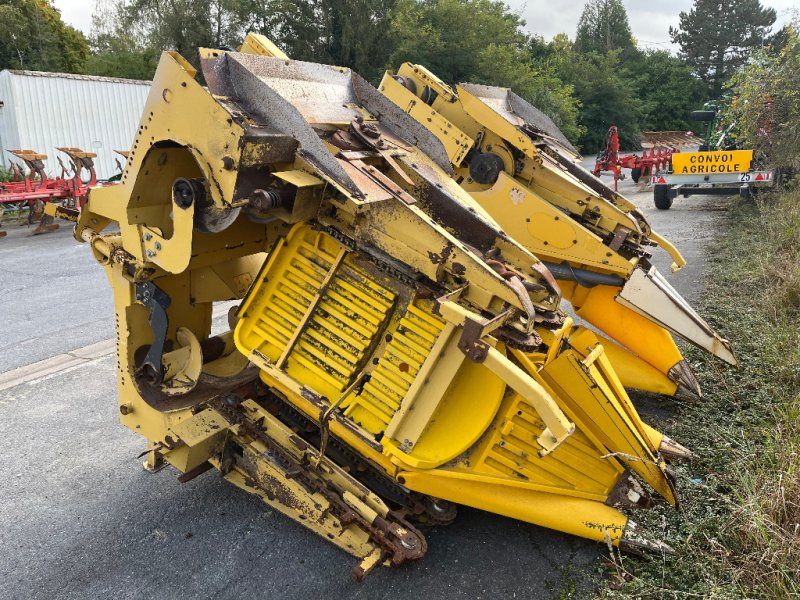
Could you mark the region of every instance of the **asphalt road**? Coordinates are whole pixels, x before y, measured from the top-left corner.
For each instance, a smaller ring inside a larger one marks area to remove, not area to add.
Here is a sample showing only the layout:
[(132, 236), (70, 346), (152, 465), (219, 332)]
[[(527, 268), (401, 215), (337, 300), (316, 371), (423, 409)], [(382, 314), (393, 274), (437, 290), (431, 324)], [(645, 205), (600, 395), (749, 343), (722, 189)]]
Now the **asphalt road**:
[[(453, 526), (427, 531), (430, 551), (421, 562), (394, 570), (380, 568), (359, 585), (349, 581), (352, 558), (210, 473), (181, 486), (170, 467), (154, 475), (144, 472), (135, 457), (144, 449), (143, 440), (118, 424), (113, 355), (73, 352), (113, 336), (112, 296), (101, 269), (94, 264), (87, 247), (76, 243), (64, 225), (58, 233), (30, 238), (24, 228), (6, 226), (9, 236), (0, 240), (0, 286), (3, 310), (0, 343), (0, 435), (4, 449), (0, 470), (0, 598), (228, 598), (254, 596), (288, 598), (531, 598), (587, 597), (595, 587), (604, 550), (601, 545), (464, 507)], [(679, 246), (691, 264), (669, 279), (690, 301), (702, 294), (703, 267), (724, 202), (711, 196), (677, 200), (669, 212), (654, 210), (650, 193), (634, 194), (629, 180), (620, 187), (646, 211), (656, 229)], [(32, 363), (66, 354), (84, 356), (67, 367), (35, 371)], [(670, 260), (661, 252), (654, 261), (667, 274)], [(12, 385), (29, 368), (37, 378)]]

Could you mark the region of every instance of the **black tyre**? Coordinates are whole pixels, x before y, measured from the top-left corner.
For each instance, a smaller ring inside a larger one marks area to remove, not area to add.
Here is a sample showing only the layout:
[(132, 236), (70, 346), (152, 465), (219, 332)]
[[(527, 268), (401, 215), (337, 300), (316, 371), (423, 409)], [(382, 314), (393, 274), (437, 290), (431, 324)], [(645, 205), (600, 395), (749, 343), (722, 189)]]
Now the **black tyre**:
[(700, 110), (696, 111), (692, 111), (690, 114), (690, 120), (694, 121), (707, 122), (712, 121), (716, 115), (716, 111), (710, 110)]
[(673, 201), (669, 192), (670, 190), (668, 185), (661, 184), (654, 186), (654, 202), (657, 209), (664, 210), (668, 210), (671, 206)]
[(631, 178), (634, 183), (638, 183), (640, 178), (641, 178), (642, 170), (641, 168), (632, 168), (631, 171)]

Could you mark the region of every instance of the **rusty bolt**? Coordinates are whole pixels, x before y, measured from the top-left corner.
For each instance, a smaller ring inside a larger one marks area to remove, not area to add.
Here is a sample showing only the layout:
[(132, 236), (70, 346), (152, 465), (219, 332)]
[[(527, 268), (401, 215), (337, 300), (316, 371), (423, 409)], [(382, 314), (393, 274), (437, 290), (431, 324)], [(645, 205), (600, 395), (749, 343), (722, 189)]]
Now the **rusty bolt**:
[(373, 123), (369, 123), (363, 125), (361, 129), (364, 134), (365, 135), (372, 138), (379, 138), (381, 134), (377, 127)]
[(128, 415), (134, 412), (134, 410), (131, 404), (127, 403), (119, 406), (119, 410), (122, 415)]

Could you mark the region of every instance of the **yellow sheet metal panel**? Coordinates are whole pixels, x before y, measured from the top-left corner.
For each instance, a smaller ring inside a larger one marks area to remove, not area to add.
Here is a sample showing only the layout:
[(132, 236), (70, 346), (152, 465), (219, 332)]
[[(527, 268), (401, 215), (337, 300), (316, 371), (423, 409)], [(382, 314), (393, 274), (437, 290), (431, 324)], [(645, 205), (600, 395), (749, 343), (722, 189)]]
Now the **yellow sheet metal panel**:
[(577, 316), (596, 326), (609, 336), (663, 373), (667, 373), (676, 364), (682, 360), (682, 355), (669, 332), (645, 317), (618, 303), (615, 298), (621, 289), (615, 287), (598, 285), (592, 288), (575, 287), (575, 295), (569, 298), (576, 310)]
[(288, 59), (289, 57), (282, 51), (268, 38), (261, 34), (250, 32), (247, 35), (239, 51), (243, 53), (255, 54), (262, 56)]
[(539, 525), (602, 542), (609, 540), (614, 546), (620, 542), (628, 518), (616, 509), (597, 501), (528, 489), (501, 485), (497, 482), (472, 480), (468, 478), (453, 476), (439, 471), (427, 472), (406, 471), (399, 474), (407, 487), (416, 491)]
[(536, 192), (502, 172), (496, 183), (488, 190), (471, 192), (472, 197), (491, 213), (509, 235), (524, 245), (542, 259), (559, 263), (565, 260), (575, 263), (582, 268), (590, 267), (627, 276), (634, 267), (631, 263), (616, 252), (609, 252), (602, 239), (577, 223), (561, 210)]
[(387, 336), (389, 341), (376, 369), (360, 394), (351, 394), (342, 405), (346, 415), (372, 433), (382, 433), (397, 410), (419, 372), (444, 326), (444, 322), (430, 312), (430, 302), (426, 308), (419, 300), (416, 304), (410, 305), (395, 331)]
[(663, 373), (634, 354), (626, 350), (608, 338), (602, 338), (601, 341), (611, 365), (625, 387), (629, 389), (635, 389), (668, 396), (673, 396), (677, 389), (677, 384)]
[[(503, 381), (481, 364), (461, 359), (456, 371), (440, 367), (447, 366), (447, 355), (433, 376), (445, 383), (445, 391), (438, 394), (423, 394), (415, 400), (422, 402), (421, 407), (411, 406), (411, 412), (425, 411), (429, 403), (435, 408), (430, 419), (424, 419), (424, 428), (419, 437), (409, 440), (405, 429), (398, 429), (392, 439), (383, 438), (384, 450), (403, 464), (414, 468), (427, 469), (436, 468), (460, 456), (475, 444), (492, 423), (507, 388)], [(461, 353), (454, 347), (448, 354)], [(437, 382), (431, 382), (431, 388), (435, 387)]]
[(571, 350), (567, 350), (542, 370), (542, 375), (563, 401), (568, 404), (579, 426), (590, 426), (608, 450), (608, 455), (618, 457), (646, 481), (673, 506), (676, 501), (674, 490), (664, 471), (665, 465), (655, 456), (651, 441), (630, 418), (627, 408), (621, 404), (613, 382), (607, 380), (597, 366)]
[(383, 77), (380, 88), (383, 93), (417, 121), (438, 137), (444, 146), (449, 158), (454, 165), (460, 164), (475, 142), (466, 134), (404, 87), (388, 74)]
[(360, 369), (379, 332), (386, 323), (395, 299), (394, 293), (376, 283), (351, 263), (349, 257), (337, 263), (337, 258), (343, 251), (342, 246), (331, 237), (304, 224), (294, 228), (284, 243), (275, 249), (266, 268), (255, 283), (236, 330), (237, 346), (247, 355), (255, 349), (274, 362), (284, 364), (287, 374), (332, 401), (337, 399)]
[(536, 485), (538, 489), (561, 493), (570, 492), (587, 498), (604, 501), (610, 493), (623, 469), (617, 461), (600, 458), (604, 452), (599, 448), (579, 429), (554, 452), (544, 457), (538, 455), (539, 447), (536, 441), (544, 429), (544, 424), (538, 414), (517, 394), (513, 394), (504, 401), (499, 413), (501, 415), (487, 440), (470, 457), (469, 462), (474, 465), (475, 472), (516, 478)]
[(753, 150), (725, 150), (723, 151), (695, 152), (687, 153), (679, 152), (672, 154), (672, 171), (676, 174), (701, 174), (724, 173), (739, 173), (749, 171), (753, 154)]
[(215, 410), (208, 408), (187, 419), (172, 426), (167, 434), (172, 444), (180, 443), (177, 448), (166, 453), (167, 460), (180, 471), (185, 472), (197, 467), (218, 450), (217, 446), (224, 442), (228, 424)]

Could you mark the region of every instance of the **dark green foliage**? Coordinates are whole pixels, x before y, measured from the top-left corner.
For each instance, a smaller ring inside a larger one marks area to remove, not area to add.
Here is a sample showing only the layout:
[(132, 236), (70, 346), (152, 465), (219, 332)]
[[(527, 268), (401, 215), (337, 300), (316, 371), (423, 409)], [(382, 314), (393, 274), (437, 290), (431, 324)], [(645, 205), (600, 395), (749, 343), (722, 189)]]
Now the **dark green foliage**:
[(574, 87), (576, 95), (582, 106), (579, 123), (586, 130), (578, 141), (584, 153), (594, 153), (604, 147), (610, 125), (618, 125), (621, 146), (626, 149), (639, 148), (640, 125), (644, 109), (644, 105), (638, 97), (635, 81), (623, 67), (620, 49), (606, 53), (592, 52), (585, 54), (579, 53), (571, 48), (565, 48), (558, 54), (558, 73)]
[(156, 49), (137, 45), (130, 37), (101, 34), (92, 38), (92, 53), (87, 61), (85, 68), (86, 73), (94, 75), (145, 80), (152, 79), (160, 54)]
[(576, 50), (583, 53), (594, 52), (605, 53), (615, 50), (622, 50), (626, 55), (635, 50), (635, 45), (629, 24), (626, 10), (620, 0), (590, 0), (585, 5), (578, 24), (575, 41)]
[(488, 47), (502, 48), (503, 52), (519, 62), (524, 62), (527, 37), (521, 28), (525, 22), (502, 2), (491, 0), (399, 0), (392, 27), (396, 45), (390, 61), (393, 66), (407, 61), (422, 64), (446, 82), (468, 81), (485, 68), (485, 53)]
[(389, 66), (396, 68), (403, 62), (421, 63), (449, 84), (466, 82), (509, 87), (550, 116), (569, 138), (576, 140), (583, 130), (577, 123), (578, 104), (573, 96), (571, 86), (560, 78), (552, 61), (536, 60), (532, 52), (532, 40), (521, 30), (525, 23), (502, 2), (486, 0), (399, 0), (392, 27), (395, 46)]
[(643, 131), (665, 131), (698, 130), (698, 124), (689, 120), (690, 113), (701, 108), (707, 98), (707, 89), (703, 82), (693, 75), (691, 68), (678, 58), (663, 50), (647, 50), (643, 52), (637, 52), (625, 66), (633, 79), (637, 96), (643, 105), (640, 126)]
[(62, 21), (59, 11), (47, 0), (0, 0), (0, 69), (19, 69), (81, 73), (89, 52), (87, 41), (82, 34)]
[(572, 85), (582, 106), (578, 123), (586, 130), (578, 142), (585, 153), (593, 152), (604, 146), (609, 126), (617, 124), (623, 149), (638, 149), (640, 131), (679, 130), (693, 129), (687, 117), (691, 111), (700, 107), (706, 99), (706, 88), (683, 61), (665, 51), (637, 50), (631, 34), (626, 12), (619, 0), (592, 0), (586, 4), (579, 23), (575, 43), (571, 46), (565, 36), (555, 38), (550, 46), (535, 38), (530, 41), (531, 50), (536, 56), (553, 57), (557, 63), (557, 75)]
[(751, 61), (731, 80), (731, 86), (737, 95), (736, 103), (730, 103), (724, 114), (726, 120), (736, 122), (743, 144), (754, 149), (770, 167), (784, 167), (797, 171), (800, 167), (800, 93), (800, 37), (795, 27), (800, 26), (800, 20), (795, 20), (792, 26), (787, 27), (781, 46), (755, 53)]
[(255, 28), (280, 45), (291, 57), (302, 60), (308, 60), (352, 68), (368, 79), (379, 79), (388, 61), (392, 46), (392, 37), (389, 31), (397, 0), (271, 0), (258, 10)]
[[(95, 18), (93, 44), (97, 52), (105, 55), (106, 64), (113, 60), (116, 53), (121, 54), (121, 62), (127, 70), (136, 56), (141, 56), (146, 65), (143, 69), (150, 72), (152, 65), (151, 52), (158, 54), (163, 50), (175, 50), (193, 63), (197, 65), (197, 47), (237, 47), (249, 27), (260, 4), (246, 0), (117, 0), (110, 8)], [(104, 70), (102, 59), (97, 66), (98, 70)]]
[(719, 96), (726, 80), (745, 63), (753, 49), (759, 47), (768, 35), (776, 19), (776, 10), (762, 6), (759, 0), (695, 0), (693, 8), (687, 13), (681, 11), (679, 28), (670, 28), (671, 39), (681, 47), (681, 56), (691, 65), (702, 80), (706, 82), (713, 97)]

